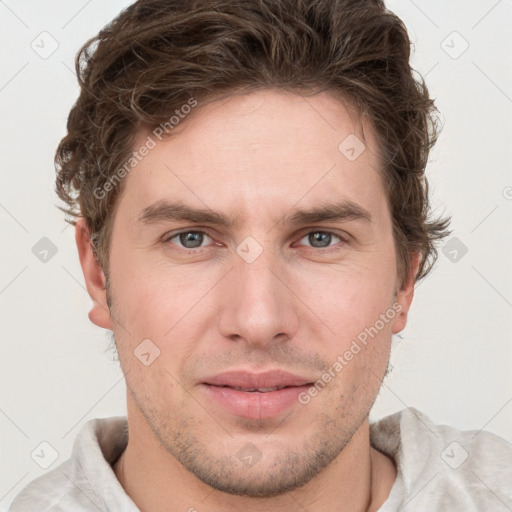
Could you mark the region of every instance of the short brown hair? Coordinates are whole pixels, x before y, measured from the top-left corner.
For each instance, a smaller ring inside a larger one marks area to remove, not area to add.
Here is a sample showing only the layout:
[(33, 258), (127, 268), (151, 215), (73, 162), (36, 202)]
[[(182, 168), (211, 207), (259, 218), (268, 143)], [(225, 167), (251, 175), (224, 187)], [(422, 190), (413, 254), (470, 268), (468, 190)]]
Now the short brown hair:
[(416, 279), (424, 278), (437, 258), (435, 242), (447, 235), (448, 219), (430, 220), (428, 184), (424, 174), (429, 152), (437, 137), (436, 110), (423, 80), (415, 77), (409, 63), (410, 43), (404, 23), (378, 0), (138, 0), (80, 48), (76, 58), (76, 66), (81, 92), (69, 115), (66, 134), (58, 147), (55, 160), (57, 170), (56, 191), (68, 208), (60, 208), (71, 216), (67, 221), (75, 225), (75, 217), (83, 217), (90, 231), (96, 254), (108, 276), (108, 259), (113, 218), (123, 183), (112, 185), (112, 180), (133, 151), (134, 136), (140, 128), (152, 128), (167, 122), (174, 112), (192, 98), (200, 103), (222, 95), (265, 88), (273, 88), (305, 94), (329, 91), (349, 99), (370, 119), (378, 139), (393, 224), (399, 278), (403, 280), (410, 272), (412, 253), (420, 253), (420, 264)]

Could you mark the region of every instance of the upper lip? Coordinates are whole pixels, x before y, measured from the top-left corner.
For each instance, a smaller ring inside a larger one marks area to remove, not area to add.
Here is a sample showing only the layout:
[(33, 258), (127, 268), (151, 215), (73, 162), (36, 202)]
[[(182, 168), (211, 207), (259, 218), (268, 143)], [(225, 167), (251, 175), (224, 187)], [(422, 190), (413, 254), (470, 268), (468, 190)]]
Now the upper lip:
[(310, 379), (304, 378), (282, 370), (272, 370), (261, 373), (253, 373), (245, 371), (231, 371), (219, 374), (205, 379), (202, 383), (217, 386), (224, 386), (238, 388), (256, 389), (261, 388), (278, 388), (296, 386), (302, 386), (313, 383)]

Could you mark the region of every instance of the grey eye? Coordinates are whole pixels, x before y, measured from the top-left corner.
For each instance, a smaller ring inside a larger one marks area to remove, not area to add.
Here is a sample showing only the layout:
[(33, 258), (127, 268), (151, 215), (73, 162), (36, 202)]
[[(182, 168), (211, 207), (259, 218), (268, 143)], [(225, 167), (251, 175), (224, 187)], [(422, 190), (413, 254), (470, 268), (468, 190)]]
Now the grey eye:
[(307, 239), (309, 243), (310, 243), (312, 247), (321, 248), (329, 247), (334, 239), (342, 240), (339, 236), (333, 233), (326, 231), (313, 231), (304, 236), (301, 240)]
[(197, 248), (202, 246), (206, 238), (210, 238), (206, 233), (199, 231), (187, 231), (185, 232), (179, 233), (170, 238), (169, 241), (175, 239), (179, 241), (178, 245), (186, 249), (192, 249)]

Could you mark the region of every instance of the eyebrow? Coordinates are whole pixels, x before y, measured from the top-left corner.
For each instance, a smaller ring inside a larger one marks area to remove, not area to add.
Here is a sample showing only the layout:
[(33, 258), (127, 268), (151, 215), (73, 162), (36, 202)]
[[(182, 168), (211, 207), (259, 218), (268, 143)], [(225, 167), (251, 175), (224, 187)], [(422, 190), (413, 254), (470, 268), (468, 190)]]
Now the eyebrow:
[[(199, 209), (188, 206), (179, 201), (160, 200), (140, 211), (138, 222), (145, 225), (168, 221), (185, 221), (195, 223), (204, 223), (231, 228), (239, 224), (239, 217), (231, 217), (219, 212), (209, 209)], [(301, 209), (295, 208), (291, 210), (277, 222), (294, 225), (332, 221), (343, 221), (360, 220), (371, 222), (371, 214), (365, 209), (350, 200), (345, 200), (341, 202), (329, 202), (307, 209)]]
[(325, 203), (307, 210), (293, 210), (284, 217), (288, 217), (288, 222), (293, 225), (297, 224), (316, 223), (328, 221), (339, 221), (362, 220), (367, 222), (371, 222), (371, 214), (364, 208), (349, 200), (346, 200), (339, 203)]
[(141, 211), (138, 217), (138, 222), (144, 224), (149, 224), (167, 221), (177, 220), (198, 223), (208, 223), (216, 225), (220, 225), (230, 227), (236, 223), (236, 220), (225, 215), (219, 212), (216, 212), (210, 209), (197, 209), (186, 205), (179, 201), (159, 200)]

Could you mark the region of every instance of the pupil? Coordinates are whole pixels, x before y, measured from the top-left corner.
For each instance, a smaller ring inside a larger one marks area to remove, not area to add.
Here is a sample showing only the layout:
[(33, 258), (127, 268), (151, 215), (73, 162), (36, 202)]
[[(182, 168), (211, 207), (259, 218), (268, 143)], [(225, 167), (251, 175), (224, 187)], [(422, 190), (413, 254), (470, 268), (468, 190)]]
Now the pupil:
[[(189, 232), (185, 233), (181, 233), (180, 236), (180, 241), (184, 247), (189, 248), (193, 248), (201, 246), (203, 240), (202, 239), (202, 234), (198, 232)], [(191, 244), (193, 245), (188, 245), (189, 242), (193, 243)]]
[[(331, 240), (331, 235), (327, 233), (317, 232), (313, 233), (309, 234), (310, 242), (314, 247), (325, 247), (329, 245)], [(317, 245), (317, 242), (320, 242), (320, 245)], [(326, 242), (328, 243), (324, 243), (322, 246), (322, 242)]]

